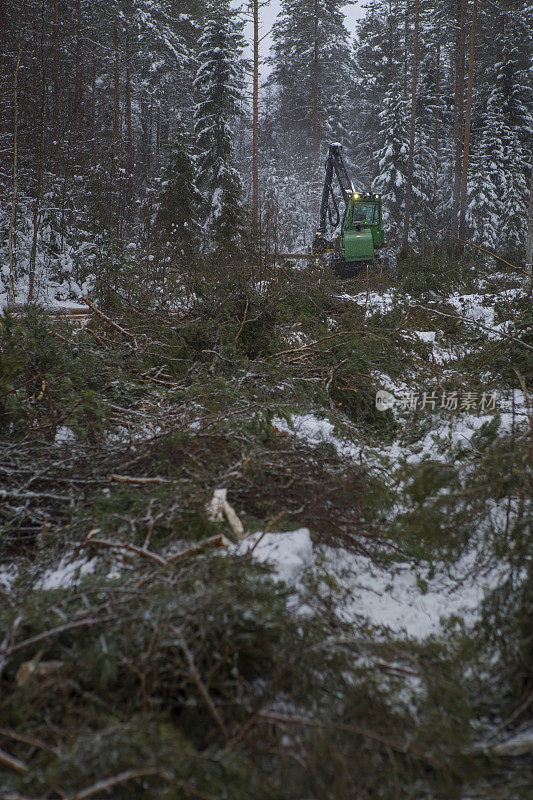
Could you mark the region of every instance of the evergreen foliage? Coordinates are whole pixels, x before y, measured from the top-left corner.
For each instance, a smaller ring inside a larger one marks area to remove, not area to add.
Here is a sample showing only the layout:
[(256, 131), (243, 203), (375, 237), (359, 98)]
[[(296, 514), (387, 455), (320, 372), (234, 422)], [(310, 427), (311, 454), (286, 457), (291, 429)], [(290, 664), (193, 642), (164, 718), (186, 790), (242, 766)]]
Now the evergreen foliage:
[(301, 172), (311, 164), (309, 159), (313, 145), (313, 114), (317, 108), (320, 146), (324, 151), (330, 141), (348, 142), (348, 131), (346, 125), (348, 109), (347, 98), (352, 78), (352, 61), (348, 34), (342, 9), (347, 4), (339, 0), (283, 0), (280, 15), (273, 28), (273, 44), (270, 59), (272, 70), (268, 83), (276, 92), (276, 119), (279, 130), (287, 133), (298, 160), (297, 168)]
[(209, 6), (209, 15), (199, 42), (198, 66), (194, 86), (198, 99), (194, 114), (196, 145), (198, 149), (198, 175), (199, 185), (207, 200), (209, 223), (213, 223), (223, 211), (225, 203), (238, 203), (240, 199), (240, 177), (234, 165), (234, 144), (235, 122), (240, 113), (245, 64), (241, 56), (244, 45), (242, 34), (243, 22), (239, 20), (231, 9), (229, 0), (222, 0)]
[(204, 209), (205, 201), (197, 186), (196, 163), (186, 147), (184, 138), (180, 137), (173, 145), (170, 152), (162, 183), (156, 220), (156, 224), (160, 232), (163, 250), (167, 261), (175, 261), (183, 271), (195, 263), (201, 248), (200, 221)]

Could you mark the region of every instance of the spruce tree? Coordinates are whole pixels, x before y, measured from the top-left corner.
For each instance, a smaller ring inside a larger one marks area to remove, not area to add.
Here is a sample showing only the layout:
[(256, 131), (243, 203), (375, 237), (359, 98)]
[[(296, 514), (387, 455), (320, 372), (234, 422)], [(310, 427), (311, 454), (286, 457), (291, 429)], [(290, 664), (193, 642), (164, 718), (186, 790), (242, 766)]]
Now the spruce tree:
[(382, 49), (384, 25), (381, 0), (373, 0), (366, 9), (366, 15), (358, 24), (353, 44), (353, 65), (351, 79), (349, 84), (347, 126), (351, 133), (345, 155), (351, 163), (358, 182), (362, 187), (369, 187), (374, 176), (377, 165), (375, 154), (377, 149), (379, 121), (380, 102), (383, 96), (386, 77), (383, 73), (383, 53)]
[(501, 134), (503, 99), (501, 81), (497, 79), (488, 98), (479, 144), (474, 153), (471, 177), (469, 181), (467, 223), (476, 241), (491, 249), (497, 247), (500, 230), (501, 193), (506, 181), (502, 184), (502, 170), (505, 158), (505, 149)]
[(383, 145), (377, 154), (378, 169), (376, 177), (372, 184), (372, 190), (382, 195), (384, 202), (384, 215), (387, 225), (389, 236), (395, 237), (399, 229), (400, 218), (405, 196), (408, 160), (409, 145), (406, 132), (406, 105), (402, 97), (400, 84), (396, 82), (391, 84), (385, 95), (383, 102), (383, 108), (380, 114), (380, 137)]
[(495, 249), (519, 252), (523, 250), (525, 238), (527, 210), (527, 182), (530, 159), (528, 144), (533, 126), (533, 120), (528, 101), (527, 74), (520, 48), (517, 28), (509, 22), (500, 31), (496, 38), (500, 59), (488, 73), (488, 91), (485, 109), (481, 119), (469, 183), (469, 198), (467, 222), (477, 241)]
[(183, 137), (178, 137), (170, 152), (164, 175), (156, 220), (156, 226), (161, 238), (164, 260), (177, 263), (184, 270), (195, 265), (200, 248), (200, 220), (205, 203), (196, 183), (196, 166), (193, 158), (187, 149)]
[(521, 69), (520, 56), (515, 38), (519, 31), (515, 31), (509, 41), (509, 47), (505, 61), (502, 67), (502, 79), (504, 98), (504, 155), (505, 191), (502, 211), (501, 226), (504, 245), (509, 251), (523, 253), (526, 235), (528, 198), (528, 180), (531, 161), (531, 138), (533, 134), (533, 113), (531, 103), (531, 89), (526, 70)]
[[(209, 16), (199, 43), (198, 68), (194, 84), (198, 100), (194, 113), (194, 123), (198, 156), (198, 179), (200, 188), (206, 198), (208, 230), (218, 235), (213, 229), (221, 225), (226, 228), (226, 218), (236, 218), (239, 214), (242, 191), (240, 176), (234, 165), (233, 139), (235, 122), (240, 113), (246, 62), (241, 58), (244, 45), (242, 34), (243, 23), (235, 11), (231, 9), (229, 0), (216, 0), (209, 7)], [(234, 231), (232, 235), (238, 239), (238, 231)]]
[(294, 146), (295, 154), (303, 173), (308, 169), (317, 144), (322, 151), (330, 141), (347, 142), (348, 92), (352, 84), (352, 54), (342, 8), (348, 4), (342, 0), (283, 0), (280, 14), (273, 28), (273, 45), (270, 59), (273, 69), (268, 83), (277, 90), (277, 119), (280, 130), (287, 132), (290, 143)]

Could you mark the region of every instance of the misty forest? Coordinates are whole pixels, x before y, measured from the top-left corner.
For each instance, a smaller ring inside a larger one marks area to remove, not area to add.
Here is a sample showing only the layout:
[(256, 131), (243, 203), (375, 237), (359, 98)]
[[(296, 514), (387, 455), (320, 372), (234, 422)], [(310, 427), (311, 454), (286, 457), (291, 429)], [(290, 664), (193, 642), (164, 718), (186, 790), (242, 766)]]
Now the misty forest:
[(533, 1), (527, 0), (7, 0), (0, 4), (0, 800), (531, 800), (533, 783)]

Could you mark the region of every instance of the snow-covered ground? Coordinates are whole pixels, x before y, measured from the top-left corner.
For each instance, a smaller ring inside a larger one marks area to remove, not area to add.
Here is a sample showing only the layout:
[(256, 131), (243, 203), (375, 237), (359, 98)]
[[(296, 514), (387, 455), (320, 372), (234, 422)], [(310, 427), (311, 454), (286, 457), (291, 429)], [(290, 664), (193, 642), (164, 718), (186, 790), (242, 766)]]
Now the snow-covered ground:
[(56, 567), (47, 570), (37, 584), (35, 588), (47, 591), (62, 588), (67, 588), (75, 584), (84, 576), (94, 573), (97, 563), (97, 558), (88, 559), (85, 557), (74, 557), (72, 553), (64, 556)]
[[(339, 590), (337, 611), (346, 622), (364, 617), (373, 625), (381, 626), (394, 635), (405, 635), (421, 639), (442, 632), (446, 620), (454, 619), (469, 627), (477, 620), (485, 595), (505, 579), (506, 565), (482, 569), (478, 563), (479, 553), (471, 550), (452, 566), (441, 563), (430, 565), (402, 562), (379, 567), (371, 559), (340, 548), (315, 548), (311, 554), (309, 534), (306, 530), (289, 533), (266, 534), (255, 547), (254, 558), (271, 561), (280, 577), (301, 591), (305, 574), (327, 575), (334, 580)], [(333, 445), (341, 455), (355, 462), (381, 466), (392, 477), (403, 464), (417, 464), (425, 458), (446, 462), (457, 445), (468, 446), (474, 434), (497, 417), (500, 433), (508, 433), (528, 423), (528, 399), (520, 388), (493, 394), (491, 387), (487, 387), (487, 397), (465, 395), (462, 407), (460, 394), (456, 408), (440, 409), (440, 402), (424, 407), (401, 402), (401, 398), (413, 393), (413, 375), (406, 375), (404, 381), (394, 381), (386, 374), (374, 375), (382, 388), (391, 393), (394, 399), (393, 413), (399, 424), (399, 432), (391, 445), (374, 447), (367, 440), (359, 439), (357, 430), (348, 425), (349, 437), (343, 436), (331, 420), (311, 413), (292, 415), (289, 423), (284, 419), (274, 419), (274, 428), (313, 443), (324, 441)], [(447, 300), (463, 319), (494, 329), (496, 334), (483, 329), (483, 335), (494, 339), (508, 324), (495, 325), (495, 304), (507, 295), (452, 294)], [(407, 338), (424, 342), (429, 346), (434, 361), (446, 369), (453, 369), (453, 362), (466, 353), (467, 347), (451, 348), (443, 343), (441, 331), (437, 330), (402, 331)], [(394, 293), (341, 295), (342, 299), (351, 300), (366, 309), (367, 314), (389, 312), (395, 304)], [(419, 421), (431, 414), (433, 425), (417, 440), (403, 434), (403, 426), (417, 415)], [(487, 516), (494, 521), (498, 517), (499, 509), (487, 507)]]
[[(295, 606), (301, 614), (306, 612), (306, 587), (311, 577), (328, 593), (334, 585), (338, 614), (346, 622), (358, 623), (363, 619), (391, 634), (421, 639), (443, 633), (446, 622), (453, 618), (468, 627), (476, 621), (485, 595), (504, 579), (506, 565), (482, 569), (476, 551), (470, 550), (452, 565), (441, 563), (431, 565), (406, 561), (381, 566), (368, 557), (356, 554), (344, 548), (332, 548), (314, 544), (309, 529), (302, 528), (296, 531), (253, 533), (225, 552), (230, 556), (249, 555), (260, 562), (269, 562), (275, 569), (274, 575), (294, 589)], [(489, 413), (476, 413), (471, 408), (457, 409), (451, 414), (437, 407), (413, 408), (396, 402), (392, 411), (400, 424), (417, 414), (431, 414), (433, 426), (417, 440), (404, 436), (401, 424), (395, 440), (387, 446), (373, 446), (350, 425), (337, 427), (330, 419), (311, 413), (291, 415), (290, 421), (277, 417), (272, 424), (279, 432), (300, 438), (310, 443), (328, 442), (346, 459), (382, 468), (391, 477), (404, 464), (417, 464), (425, 458), (446, 461), (451, 451), (459, 445), (468, 445), (475, 433), (498, 414), (500, 431), (507, 433), (528, 421), (528, 399), (520, 388), (499, 397)], [(60, 562), (40, 575), (34, 588), (46, 591), (73, 586), (100, 567), (99, 557), (87, 558), (73, 551), (63, 556)], [(456, 295), (447, 298), (463, 318), (494, 327), (496, 296), (490, 301), (482, 294)], [(437, 363), (451, 365), (458, 355), (439, 344), (440, 331), (413, 330), (404, 335), (429, 345)], [(394, 304), (393, 292), (339, 296), (363, 305), (369, 313), (390, 311)], [(409, 381), (393, 381), (386, 374), (375, 375), (379, 384), (397, 399), (411, 391)], [(9, 591), (17, 577), (16, 569), (0, 569), (0, 588)], [(105, 567), (108, 579), (116, 577), (123, 565), (117, 557), (109, 572), (109, 563)], [(69, 441), (73, 434), (68, 427), (58, 430), (58, 440)], [(291, 333), (293, 343), (300, 343), (298, 330)], [(146, 421), (140, 419), (140, 431), (146, 433)], [(499, 511), (487, 507), (488, 516)], [(193, 417), (189, 422), (190, 427), (196, 427)]]
[(403, 563), (382, 567), (378, 566), (368, 557), (355, 554), (343, 548), (313, 547), (309, 530), (305, 528), (296, 531), (257, 533), (244, 539), (234, 550), (239, 554), (250, 554), (259, 561), (271, 563), (279, 579), (289, 584), (300, 595), (305, 612), (305, 577), (328, 578), (322, 585), (325, 592), (330, 591), (332, 577), (337, 589), (337, 610), (341, 618), (348, 623), (366, 619), (371, 625), (383, 627), (388, 633), (422, 639), (442, 632), (444, 623), (452, 617), (461, 621), (467, 627), (476, 621), (485, 593), (499, 584), (505, 571), (503, 567), (483, 574), (476, 567), (476, 556), (472, 553), (467, 554), (451, 568), (434, 572), (427, 567)]
[(13, 564), (6, 566), (0, 566), (0, 589), (2, 589), (9, 592), (11, 588), (17, 579), (18, 573), (17, 567)]

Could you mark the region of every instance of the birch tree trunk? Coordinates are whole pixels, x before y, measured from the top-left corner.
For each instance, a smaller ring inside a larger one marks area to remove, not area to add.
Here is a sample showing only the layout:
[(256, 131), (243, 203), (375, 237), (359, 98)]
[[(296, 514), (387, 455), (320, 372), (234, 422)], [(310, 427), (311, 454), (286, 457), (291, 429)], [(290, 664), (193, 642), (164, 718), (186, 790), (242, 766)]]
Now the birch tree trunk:
[(405, 203), (405, 213), (402, 246), (404, 249), (408, 247), (412, 190), (414, 166), (414, 150), (415, 142), (417, 87), (418, 79), (418, 44), (419, 22), (419, 0), (415, 0), (415, 17), (414, 30), (413, 53), (413, 62), (411, 96), (410, 143), (407, 176)]
[(474, 65), (475, 58), (476, 35), (478, 4), (478, 0), (474, 0), (471, 34), (466, 107), (462, 173), (461, 188), (460, 218), (459, 225), (459, 238), (465, 238), (466, 205), (467, 197), (467, 186), (471, 121)]

